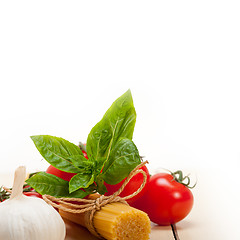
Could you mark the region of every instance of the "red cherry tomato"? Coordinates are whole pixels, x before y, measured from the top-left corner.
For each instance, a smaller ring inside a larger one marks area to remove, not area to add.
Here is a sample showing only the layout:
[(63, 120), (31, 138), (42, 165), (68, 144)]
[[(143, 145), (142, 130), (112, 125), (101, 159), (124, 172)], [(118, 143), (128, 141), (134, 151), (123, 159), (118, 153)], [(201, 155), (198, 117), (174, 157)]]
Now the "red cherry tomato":
[(23, 193), (25, 196), (34, 197), (42, 198), (42, 195), (37, 192), (31, 191), (29, 192), (25, 192)]
[(75, 173), (70, 173), (62, 171), (56, 168), (51, 165), (47, 168), (46, 173), (48, 173), (54, 175), (67, 181), (71, 181), (69, 180), (75, 175), (77, 174)]
[(33, 191), (35, 190), (28, 185), (24, 185), (23, 188), (23, 189), (27, 190), (25, 189), (29, 189), (26, 191)]
[[(144, 178), (142, 174), (143, 173), (139, 173), (134, 176), (131, 179), (119, 196), (122, 197), (128, 196), (136, 191), (137, 191), (143, 182)], [(141, 192), (132, 198), (128, 199), (127, 201), (130, 205), (143, 195), (146, 190), (149, 179), (150, 178), (148, 170), (146, 166), (144, 164), (144, 166), (139, 169), (141, 169), (146, 173), (147, 177), (147, 182)], [(107, 193), (104, 194), (107, 196), (111, 195), (114, 193), (121, 187), (126, 178), (119, 183), (115, 185), (112, 185), (105, 183), (105, 185), (107, 189)]]
[[(28, 191), (30, 192), (24, 192), (22, 193), (26, 196), (33, 197), (42, 198), (42, 195), (37, 192), (33, 191)], [(10, 197), (10, 195), (5, 199), (0, 199), (0, 203), (4, 201)]]
[(171, 174), (165, 173), (159, 173), (152, 176), (151, 177), (146, 190), (143, 196), (135, 202), (134, 202), (133, 206), (147, 213), (151, 221), (159, 225), (170, 225), (180, 221), (188, 215), (192, 208), (194, 199), (192, 193), (189, 188), (182, 184), (176, 181)]

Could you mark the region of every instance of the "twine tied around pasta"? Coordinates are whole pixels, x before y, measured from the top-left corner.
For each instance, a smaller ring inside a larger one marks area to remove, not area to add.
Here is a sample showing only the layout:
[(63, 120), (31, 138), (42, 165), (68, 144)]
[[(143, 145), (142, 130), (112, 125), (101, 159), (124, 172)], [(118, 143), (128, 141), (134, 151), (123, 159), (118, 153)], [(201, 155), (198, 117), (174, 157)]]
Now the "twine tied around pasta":
[[(70, 198), (58, 198), (48, 195), (43, 195), (43, 200), (54, 207), (70, 213), (85, 213), (85, 217), (86, 225), (88, 229), (91, 233), (99, 238), (103, 239), (101, 235), (99, 234), (94, 226), (93, 221), (94, 214), (107, 204), (116, 202), (120, 202), (128, 205), (126, 200), (130, 199), (140, 193), (145, 185), (147, 181), (147, 174), (140, 168), (145, 165), (149, 161), (144, 161), (132, 170), (118, 191), (113, 194), (109, 196), (100, 195), (97, 199), (92, 199)], [(136, 191), (129, 195), (124, 197), (119, 196), (133, 176), (139, 173), (141, 173), (144, 177), (141, 185)], [(75, 201), (77, 203), (71, 203)], [(83, 204), (77, 204), (81, 202)]]

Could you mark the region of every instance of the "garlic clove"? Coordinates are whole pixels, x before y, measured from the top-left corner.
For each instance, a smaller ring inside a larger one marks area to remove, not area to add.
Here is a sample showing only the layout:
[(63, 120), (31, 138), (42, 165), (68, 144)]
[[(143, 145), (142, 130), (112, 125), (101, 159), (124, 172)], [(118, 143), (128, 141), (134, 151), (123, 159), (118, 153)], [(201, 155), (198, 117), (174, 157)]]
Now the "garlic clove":
[(26, 173), (25, 167), (20, 167), (16, 170), (13, 187), (13, 192), (10, 198), (0, 204), (0, 217), (5, 221), (1, 221), (0, 230), (0, 239), (9, 240), (65, 240), (66, 230), (65, 223), (57, 211), (51, 206), (46, 203), (43, 199), (31, 197), (28, 197), (22, 194), (22, 187), (25, 179)]
[(21, 166), (19, 167), (15, 170), (14, 179), (13, 187), (11, 197), (10, 195), (10, 199), (22, 197), (23, 193), (23, 189), (22, 188), (24, 187), (22, 187), (25, 181), (26, 173), (26, 168), (25, 166)]

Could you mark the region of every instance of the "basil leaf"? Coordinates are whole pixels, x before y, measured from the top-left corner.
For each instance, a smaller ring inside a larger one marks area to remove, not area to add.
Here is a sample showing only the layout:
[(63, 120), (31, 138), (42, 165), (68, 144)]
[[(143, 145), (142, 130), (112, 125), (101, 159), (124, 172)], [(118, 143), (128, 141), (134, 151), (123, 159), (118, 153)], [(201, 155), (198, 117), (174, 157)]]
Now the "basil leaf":
[(141, 162), (138, 150), (134, 143), (129, 139), (127, 138), (121, 138), (116, 144), (110, 153), (108, 161), (107, 160), (105, 164), (102, 173), (102, 177), (106, 183), (111, 184), (113, 185), (118, 183), (128, 176), (131, 171), (138, 165), (141, 163)]
[(91, 160), (87, 160), (83, 155), (71, 155), (73, 156), (69, 156), (68, 158), (75, 167), (79, 169), (79, 173), (82, 169), (82, 171), (87, 171), (92, 170), (93, 166), (93, 162)]
[(86, 173), (78, 173), (78, 174), (72, 177), (69, 183), (69, 192), (71, 193), (79, 189), (80, 188), (88, 188), (94, 181), (94, 175)]
[(54, 175), (43, 172), (39, 172), (30, 178), (25, 181), (38, 192), (43, 195), (45, 194), (50, 195), (56, 197), (70, 197), (83, 198), (89, 194), (89, 193), (84, 191), (80, 189), (70, 194), (68, 188), (69, 190), (69, 182), (62, 179)]
[(135, 124), (136, 120), (136, 114), (131, 93), (131, 91), (129, 90), (125, 93), (114, 102), (104, 115), (101, 121), (96, 124), (89, 133), (87, 141), (87, 151), (89, 158), (95, 161), (99, 161), (103, 164), (107, 160), (112, 149), (120, 137), (124, 137), (127, 138), (132, 139)]
[(79, 171), (72, 163), (68, 158), (72, 155), (80, 155), (84, 156), (80, 148), (72, 143), (62, 138), (46, 135), (37, 135), (35, 136), (31, 136), (31, 138), (36, 146), (40, 153), (45, 159), (47, 161), (56, 168), (66, 172), (76, 173), (80, 172)]

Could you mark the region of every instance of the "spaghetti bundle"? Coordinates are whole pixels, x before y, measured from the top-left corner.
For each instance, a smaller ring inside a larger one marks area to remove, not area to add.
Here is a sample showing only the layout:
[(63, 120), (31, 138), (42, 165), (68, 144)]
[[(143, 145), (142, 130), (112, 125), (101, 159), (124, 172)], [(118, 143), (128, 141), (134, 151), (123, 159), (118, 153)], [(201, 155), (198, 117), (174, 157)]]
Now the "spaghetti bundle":
[[(142, 189), (146, 182), (146, 173), (140, 169), (146, 162), (143, 162), (134, 169), (117, 192), (110, 196), (105, 196), (97, 194), (90, 194), (87, 199), (71, 198), (56, 198), (48, 195), (44, 195), (43, 198), (46, 202), (59, 209), (59, 212), (62, 217), (88, 228), (90, 232), (99, 238), (103, 239), (114, 240), (148, 240), (151, 228), (149, 218), (147, 214), (139, 210), (129, 206), (125, 200), (129, 199), (138, 194)], [(123, 198), (118, 196), (132, 177), (139, 172), (143, 174), (144, 180), (140, 188), (132, 194)]]

